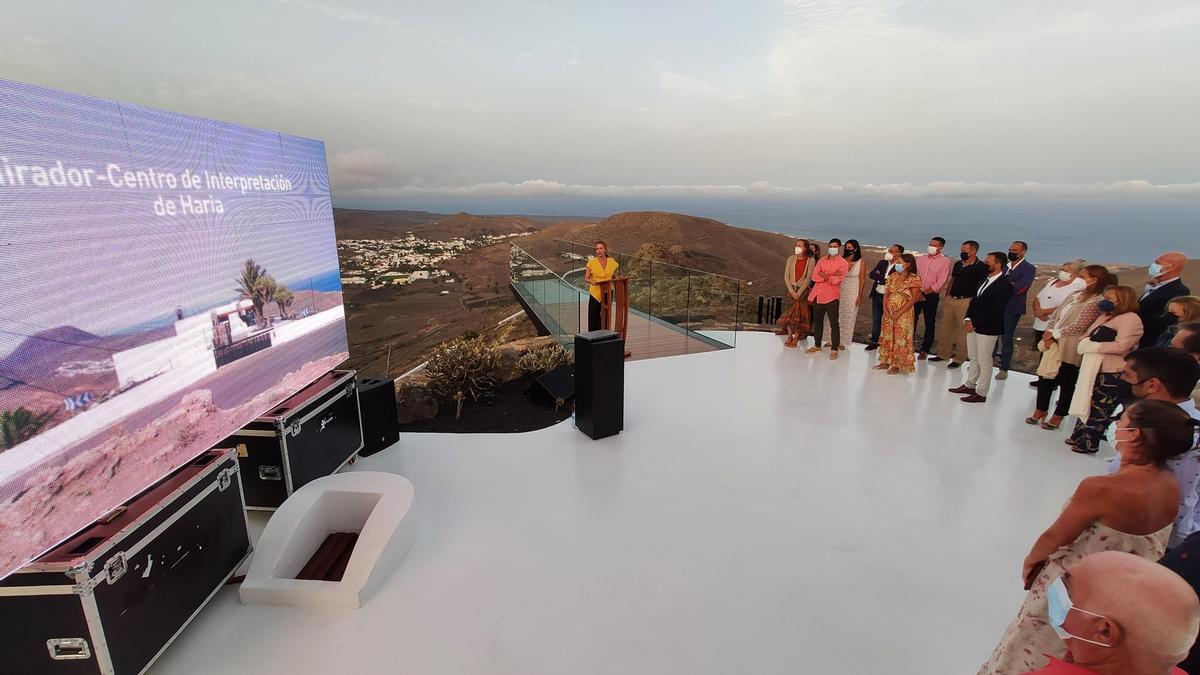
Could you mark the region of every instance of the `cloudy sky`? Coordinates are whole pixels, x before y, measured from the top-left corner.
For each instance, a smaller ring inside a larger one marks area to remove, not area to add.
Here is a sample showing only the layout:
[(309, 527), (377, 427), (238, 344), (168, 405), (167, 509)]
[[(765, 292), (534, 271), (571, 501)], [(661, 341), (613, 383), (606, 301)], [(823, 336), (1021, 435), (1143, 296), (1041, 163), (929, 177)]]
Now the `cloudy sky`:
[(1200, 195), (1200, 3), (1193, 0), (1004, 0), (597, 1), (497, 0), (417, 2), (312, 0), (82, 3), (45, 1), (7, 4), (0, 28), (0, 76), (323, 139), (327, 144), (337, 204), (432, 197), (663, 194), (1158, 194)]

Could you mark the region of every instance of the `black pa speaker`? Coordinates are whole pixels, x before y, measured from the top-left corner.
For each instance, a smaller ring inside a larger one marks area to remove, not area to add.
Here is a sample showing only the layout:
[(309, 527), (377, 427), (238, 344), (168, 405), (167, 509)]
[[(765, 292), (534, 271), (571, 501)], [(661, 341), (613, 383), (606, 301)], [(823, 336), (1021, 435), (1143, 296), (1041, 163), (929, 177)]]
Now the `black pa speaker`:
[(624, 393), (624, 361), (625, 343), (616, 332), (600, 330), (575, 335), (575, 358), (578, 377), (575, 423), (576, 427), (594, 440), (617, 434), (623, 429)]
[(575, 396), (574, 371), (572, 365), (564, 364), (538, 377), (530, 387), (529, 392), (531, 400), (539, 405), (556, 408), (570, 401)]
[(399, 441), (400, 433), (397, 412), (397, 403), (394, 378), (364, 378), (359, 380), (358, 391), (363, 431), (364, 446), (358, 455), (367, 457), (384, 449)]

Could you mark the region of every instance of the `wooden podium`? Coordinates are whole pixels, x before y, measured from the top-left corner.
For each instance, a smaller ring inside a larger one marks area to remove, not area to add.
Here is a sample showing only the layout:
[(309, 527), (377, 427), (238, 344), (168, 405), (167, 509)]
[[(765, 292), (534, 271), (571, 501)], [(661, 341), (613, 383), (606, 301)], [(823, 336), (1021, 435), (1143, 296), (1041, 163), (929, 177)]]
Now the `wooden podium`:
[[(601, 292), (601, 329), (615, 331), (623, 341), (627, 341), (627, 332), (629, 312), (629, 277), (615, 277), (609, 281), (598, 282)], [(626, 350), (623, 357), (628, 358), (633, 354)]]

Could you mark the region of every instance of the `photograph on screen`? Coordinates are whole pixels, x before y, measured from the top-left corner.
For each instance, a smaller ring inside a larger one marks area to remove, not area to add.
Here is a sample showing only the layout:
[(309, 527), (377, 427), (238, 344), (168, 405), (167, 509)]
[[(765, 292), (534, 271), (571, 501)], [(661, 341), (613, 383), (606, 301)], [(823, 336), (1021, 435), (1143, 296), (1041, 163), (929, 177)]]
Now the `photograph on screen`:
[(347, 359), (348, 349), (324, 144), (313, 140), (0, 80), (0, 577), (6, 576), (93, 522)]

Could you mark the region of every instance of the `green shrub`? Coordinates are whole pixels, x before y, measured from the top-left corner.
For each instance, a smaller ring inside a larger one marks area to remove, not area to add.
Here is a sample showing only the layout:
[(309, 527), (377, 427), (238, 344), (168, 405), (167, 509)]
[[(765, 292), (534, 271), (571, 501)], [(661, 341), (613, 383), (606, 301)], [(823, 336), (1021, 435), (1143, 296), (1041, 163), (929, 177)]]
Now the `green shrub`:
[(435, 346), (430, 354), (425, 372), (429, 376), (431, 389), (440, 396), (457, 400), (467, 396), (477, 401), (480, 393), (495, 386), (501, 363), (498, 350), (486, 340), (460, 338)]
[(518, 368), (528, 374), (541, 374), (565, 364), (574, 364), (574, 353), (565, 349), (562, 345), (554, 344), (526, 352), (517, 361)]

